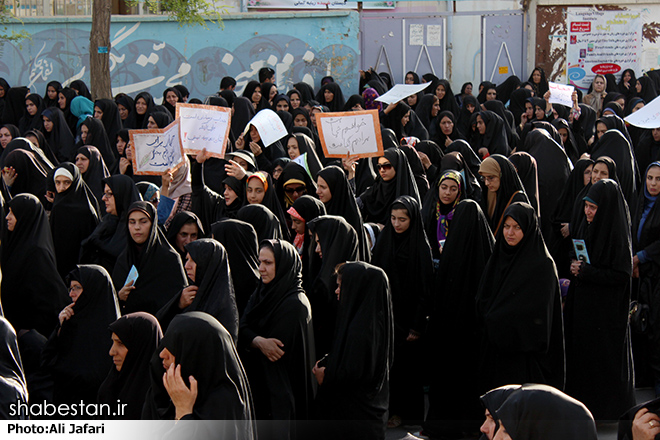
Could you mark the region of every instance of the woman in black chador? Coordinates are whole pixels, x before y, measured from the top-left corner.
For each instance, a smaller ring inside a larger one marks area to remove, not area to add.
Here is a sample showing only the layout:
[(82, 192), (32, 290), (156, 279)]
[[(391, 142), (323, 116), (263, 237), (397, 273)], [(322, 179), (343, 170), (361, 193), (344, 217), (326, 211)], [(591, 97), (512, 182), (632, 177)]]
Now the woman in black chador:
[(481, 341), (479, 368), (479, 380), (482, 392), (502, 385), (532, 382), (549, 384), (561, 388), (564, 384), (564, 345), (559, 282), (555, 265), (544, 243), (534, 209), (528, 203), (514, 203), (504, 212), (503, 226), (496, 236), (496, 243), (493, 253), (485, 267), (476, 298), (477, 318)]
[[(225, 422), (212, 425), (213, 432), (205, 431), (212, 426), (203, 424), (181, 425), (182, 432), (173, 438), (185, 438), (186, 427), (193, 429), (195, 436), (187, 438), (210, 438), (248, 440), (256, 438), (249, 384), (230, 335), (216, 319), (203, 312), (188, 312), (176, 316), (172, 321), (151, 361), (151, 387), (146, 396), (142, 418), (158, 420), (221, 420)], [(195, 398), (189, 393), (193, 389), (197, 391)]]
[[(54, 382), (53, 400), (55, 404), (68, 403), (78, 405), (82, 399), (85, 403), (96, 403), (99, 387), (107, 375), (112, 362), (108, 354), (111, 342), (108, 336), (108, 326), (120, 317), (115, 292), (111, 278), (105, 269), (96, 265), (80, 265), (68, 275), (69, 295), (73, 302), (65, 307), (59, 314), (59, 325), (53, 332), (42, 354), (42, 363), (52, 374)], [(73, 418), (89, 418), (88, 414), (72, 414)]]
[(7, 319), (17, 331), (35, 329), (46, 338), (57, 324), (58, 313), (67, 303), (66, 288), (57, 270), (54, 246), (47, 215), (38, 199), (30, 194), (19, 194), (4, 206), (7, 213), (7, 222), (2, 234), (2, 308)]
[[(177, 294), (187, 283), (180, 256), (171, 246), (158, 226), (156, 209), (151, 203), (143, 201), (136, 201), (128, 209), (127, 224), (119, 226), (128, 229), (127, 246), (117, 259), (112, 275), (117, 294), (123, 314), (140, 311), (155, 314)], [(130, 279), (133, 266), (137, 272), (137, 280)]]
[(4, 317), (0, 317), (0, 417), (4, 420), (28, 420), (28, 415), (23, 412), (18, 412), (14, 413), (11, 411), (12, 405), (27, 405), (28, 401), (28, 390), (22, 364), (17, 341), (16, 333), (11, 325)]
[(142, 200), (134, 182), (130, 177), (123, 175), (114, 175), (103, 180), (104, 189), (103, 200), (105, 206), (101, 206), (101, 211), (106, 213), (92, 234), (81, 243), (81, 262), (98, 264), (104, 266), (110, 273), (114, 268), (118, 257), (126, 247), (128, 232), (125, 226), (127, 219), (129, 206), (135, 201)]
[(295, 246), (281, 240), (265, 240), (261, 242), (259, 257), (260, 263), (261, 283), (250, 298), (240, 322), (238, 347), (249, 378), (253, 393), (257, 418), (262, 421), (273, 420), (273, 424), (261, 421), (259, 438), (283, 440), (298, 438), (296, 421), (308, 419), (311, 405), (316, 389), (316, 383), (312, 371), (316, 357), (314, 349), (311, 308), (302, 286), (301, 261)]
[(380, 269), (363, 262), (349, 262), (339, 267), (337, 274), (338, 286), (336, 292), (338, 299), (338, 310), (334, 337), (330, 352), (326, 358), (315, 366), (314, 372), (320, 385), (316, 403), (316, 418), (332, 422), (318, 425), (317, 438), (335, 439), (340, 438), (385, 439), (389, 389), (389, 372), (393, 356), (393, 320), (389, 284), (386, 274)]
[[(429, 363), (432, 372), (430, 381), (429, 408), (424, 428), (425, 434), (431, 437), (462, 438), (463, 432), (475, 432), (479, 425), (472, 422), (481, 418), (479, 403), (474, 397), (480, 393), (475, 379), (478, 375), (479, 338), (476, 330), (475, 297), (481, 276), (496, 244), (486, 218), (477, 202), (470, 200), (463, 200), (455, 208), (450, 230), (440, 256), (440, 265), (436, 275), (437, 295), (429, 326), (428, 336), (431, 341), (444, 341), (444, 350), (431, 352)], [(443, 362), (444, 356), (452, 356), (453, 362)]]
[(603, 179), (593, 184), (584, 198), (583, 210), (571, 226), (571, 238), (584, 240), (589, 262), (572, 260), (571, 269), (574, 278), (571, 282), (565, 306), (567, 363), (566, 392), (585, 404), (598, 420), (615, 420), (625, 411), (634, 405), (632, 362), (628, 321), (632, 259), (630, 215), (619, 185), (611, 179)]
[(221, 243), (225, 248), (231, 270), (230, 274), (233, 283), (239, 317), (241, 315), (250, 297), (260, 282), (258, 251), (258, 242), (256, 232), (251, 224), (235, 219), (224, 219), (213, 224), (212, 229), (213, 238)]
[(635, 253), (633, 257), (633, 276), (639, 277), (639, 302), (649, 306), (650, 313), (647, 334), (644, 338), (648, 348), (650, 366), (653, 373), (656, 398), (660, 396), (660, 352), (657, 348), (660, 341), (660, 295), (658, 290), (660, 286), (660, 213), (659, 208), (660, 204), (656, 205), (657, 198), (660, 193), (660, 162), (653, 162), (647, 168), (645, 175), (644, 189), (638, 198), (637, 208), (632, 212), (633, 220), (633, 249)]
[(185, 269), (190, 284), (181, 291), (180, 295), (175, 295), (159, 312), (157, 316), (160, 323), (166, 330), (174, 316), (179, 313), (194, 311), (203, 311), (216, 318), (236, 341), (238, 336), (238, 316), (233, 285), (229, 267), (227, 252), (220, 242), (213, 239), (198, 239), (184, 246), (187, 253)]
[(122, 414), (103, 416), (109, 419), (113, 418), (131, 420), (139, 420), (141, 416), (146, 394), (150, 385), (149, 363), (160, 343), (163, 334), (156, 318), (148, 313), (137, 312), (123, 316), (109, 326), (113, 344), (109, 352), (114, 364), (99, 389), (98, 400), (100, 404), (116, 405), (118, 400), (126, 405)]
[(390, 220), (380, 234), (373, 250), (372, 263), (386, 271), (391, 285), (394, 319), (394, 347), (395, 359), (391, 373), (390, 404), (390, 426), (397, 425), (404, 421), (413, 422), (423, 420), (423, 382), (421, 364), (410, 360), (420, 359), (423, 354), (422, 340), (432, 302), (431, 294), (433, 286), (433, 264), (431, 251), (422, 222), (420, 204), (410, 196), (401, 196), (390, 207)]

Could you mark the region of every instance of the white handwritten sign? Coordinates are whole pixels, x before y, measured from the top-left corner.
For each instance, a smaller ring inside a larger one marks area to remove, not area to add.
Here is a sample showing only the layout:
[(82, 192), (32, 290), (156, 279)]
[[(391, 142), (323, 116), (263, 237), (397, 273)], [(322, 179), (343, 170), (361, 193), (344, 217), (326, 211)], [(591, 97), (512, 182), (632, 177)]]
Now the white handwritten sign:
[(253, 125), (257, 130), (265, 147), (267, 147), (282, 138), (288, 135), (288, 132), (281, 119), (273, 110), (267, 109), (263, 109), (255, 115), (245, 128), (244, 135), (248, 130), (250, 125)]
[(387, 104), (392, 104), (400, 101), (410, 96), (418, 93), (424, 90), (431, 85), (430, 81), (429, 83), (419, 84), (398, 84), (396, 85), (386, 93), (376, 99), (376, 101), (383, 102)]
[(217, 106), (201, 105), (181, 103), (177, 103), (176, 110), (176, 119), (180, 121), (180, 135), (183, 147), (185, 153), (194, 154), (201, 153), (202, 149), (206, 148), (210, 156), (224, 158), (225, 151), (230, 130), (231, 116), (231, 109)]
[(548, 82), (551, 95), (549, 101), (552, 105), (554, 103), (563, 105), (569, 107), (573, 107), (572, 95), (574, 88), (573, 86), (560, 84), (552, 82)]
[(181, 141), (180, 133), (179, 118), (163, 129), (130, 130), (129, 134), (131, 142), (132, 154), (132, 163), (134, 174), (139, 175), (162, 175), (170, 169), (175, 170), (184, 163), (184, 153)]
[(383, 150), (379, 119), (377, 110), (368, 110), (364, 111), (325, 113), (317, 113), (315, 116), (324, 153), (326, 157), (344, 157), (348, 154), (360, 157), (373, 157), (382, 156)]
[(624, 118), (625, 121), (634, 126), (646, 129), (660, 128), (660, 96), (654, 99), (639, 110)]

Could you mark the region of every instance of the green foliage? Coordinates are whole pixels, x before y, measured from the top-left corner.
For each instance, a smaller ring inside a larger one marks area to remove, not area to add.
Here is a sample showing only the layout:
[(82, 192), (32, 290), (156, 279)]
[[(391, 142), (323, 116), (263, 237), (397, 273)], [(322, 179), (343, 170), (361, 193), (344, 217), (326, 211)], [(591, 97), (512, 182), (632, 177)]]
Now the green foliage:
[(23, 24), (23, 22), (13, 14), (11, 10), (4, 0), (0, 0), (0, 42), (8, 41), (11, 42), (15, 42), (30, 38), (30, 34), (22, 28), (18, 33), (15, 29), (10, 29), (8, 25), (13, 24)]
[(126, 3), (131, 6), (135, 6), (140, 3), (144, 3), (152, 13), (164, 13), (169, 15), (170, 20), (175, 20), (179, 22), (179, 27), (200, 25), (208, 30), (207, 21), (218, 25), (224, 27), (221, 15), (227, 13), (227, 6), (219, 6), (215, 4), (214, 0), (127, 0)]

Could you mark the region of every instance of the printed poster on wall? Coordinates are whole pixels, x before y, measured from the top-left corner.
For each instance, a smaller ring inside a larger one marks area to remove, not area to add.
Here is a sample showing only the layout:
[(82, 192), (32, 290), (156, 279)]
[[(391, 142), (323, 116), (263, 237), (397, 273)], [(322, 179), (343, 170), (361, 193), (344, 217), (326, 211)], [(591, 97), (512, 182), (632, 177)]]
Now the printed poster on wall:
[(614, 74), (619, 78), (623, 70), (630, 68), (637, 72), (641, 72), (642, 38), (643, 17), (641, 11), (604, 11), (588, 8), (567, 8), (567, 74), (570, 84), (584, 90), (588, 89), (596, 74)]

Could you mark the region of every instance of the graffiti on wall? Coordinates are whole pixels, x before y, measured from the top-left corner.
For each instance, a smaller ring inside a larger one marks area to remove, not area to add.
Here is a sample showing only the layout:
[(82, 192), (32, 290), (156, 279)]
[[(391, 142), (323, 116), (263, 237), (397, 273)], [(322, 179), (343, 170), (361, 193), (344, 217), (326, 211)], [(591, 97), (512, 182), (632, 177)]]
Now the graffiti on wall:
[[(113, 94), (122, 92), (132, 95), (145, 90), (158, 99), (167, 87), (182, 84), (188, 88), (192, 97), (202, 98), (217, 92), (223, 76), (233, 76), (237, 81), (236, 91), (240, 94), (249, 80), (258, 79), (258, 70), (266, 65), (275, 69), (278, 88), (285, 91), (293, 88), (293, 84), (303, 81), (316, 87), (324, 75), (332, 75), (347, 93), (356, 88), (359, 58), (355, 49), (345, 44), (333, 44), (317, 49), (295, 36), (281, 34), (257, 35), (242, 42), (232, 51), (215, 44), (192, 51), (188, 50), (181, 51), (167, 41), (139, 37), (140, 22), (118, 26), (111, 36), (110, 70)], [(89, 31), (67, 27), (47, 29), (34, 33), (31, 39), (15, 44), (3, 42), (0, 54), (0, 76), (6, 78), (11, 85), (26, 85), (43, 95), (47, 83), (55, 79), (65, 84), (81, 78), (89, 84)], [(188, 57), (184, 52), (192, 52)]]

